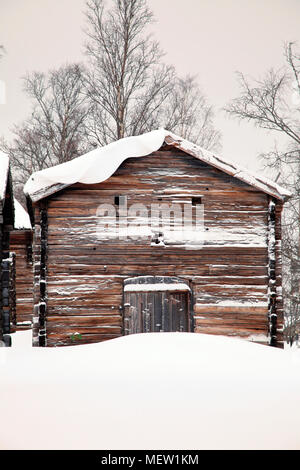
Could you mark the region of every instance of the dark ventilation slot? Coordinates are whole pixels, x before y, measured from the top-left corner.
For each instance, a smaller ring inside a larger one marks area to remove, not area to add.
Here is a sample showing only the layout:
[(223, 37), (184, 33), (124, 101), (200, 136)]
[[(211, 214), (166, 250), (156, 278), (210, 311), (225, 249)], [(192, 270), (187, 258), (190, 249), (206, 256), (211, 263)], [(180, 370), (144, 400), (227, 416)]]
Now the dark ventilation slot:
[(192, 200), (192, 205), (194, 206), (202, 204), (202, 198), (200, 197), (193, 197)]

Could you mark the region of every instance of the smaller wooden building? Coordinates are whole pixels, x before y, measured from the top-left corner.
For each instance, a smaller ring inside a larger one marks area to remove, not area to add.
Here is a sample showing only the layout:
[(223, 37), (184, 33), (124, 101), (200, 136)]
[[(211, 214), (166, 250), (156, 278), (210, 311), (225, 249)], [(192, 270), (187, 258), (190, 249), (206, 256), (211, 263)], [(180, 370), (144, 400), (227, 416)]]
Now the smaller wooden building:
[(15, 309), (15, 300), (14, 257), (10, 255), (10, 233), (13, 229), (14, 221), (14, 208), (12, 182), (9, 163), (9, 159), (7, 155), (0, 153), (0, 345), (10, 346), (10, 335)]
[(14, 198), (15, 218), (14, 229), (10, 235), (10, 250), (15, 256), (15, 273), (16, 295), (16, 302), (14, 323), (16, 330), (22, 330), (32, 328), (33, 291), (33, 274), (32, 251), (32, 229), (29, 215), (16, 198)]

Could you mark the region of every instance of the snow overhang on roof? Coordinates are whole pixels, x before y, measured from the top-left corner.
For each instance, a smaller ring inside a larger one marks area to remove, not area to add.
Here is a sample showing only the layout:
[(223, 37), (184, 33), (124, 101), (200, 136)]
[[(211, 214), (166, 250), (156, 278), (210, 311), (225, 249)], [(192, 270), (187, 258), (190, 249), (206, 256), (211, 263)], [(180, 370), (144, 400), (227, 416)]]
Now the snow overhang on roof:
[(5, 154), (2, 152), (0, 152), (0, 201), (2, 201), (5, 197), (7, 183), (8, 179), (9, 167), (9, 157)]
[(291, 197), (291, 193), (276, 183), (266, 178), (256, 175), (228, 160), (218, 156), (164, 129), (158, 129), (139, 136), (126, 137), (110, 144), (87, 153), (68, 162), (43, 170), (33, 173), (28, 180), (23, 191), (35, 202), (66, 187), (76, 183), (93, 184), (101, 183), (113, 175), (118, 168), (126, 159), (146, 156), (160, 149), (163, 144), (173, 146), (218, 169), (274, 197), (283, 201)]

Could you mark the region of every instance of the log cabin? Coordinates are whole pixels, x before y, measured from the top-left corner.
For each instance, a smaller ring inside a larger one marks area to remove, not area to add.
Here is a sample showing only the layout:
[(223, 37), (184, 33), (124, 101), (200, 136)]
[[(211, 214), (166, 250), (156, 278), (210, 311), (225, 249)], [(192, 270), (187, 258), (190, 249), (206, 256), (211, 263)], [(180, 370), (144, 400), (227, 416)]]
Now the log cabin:
[(33, 233), (29, 216), (27, 212), (15, 197), (14, 199), (15, 217), (14, 229), (10, 234), (10, 250), (15, 256), (15, 278), (16, 298), (14, 324), (16, 330), (24, 330), (32, 328), (32, 322), (33, 300), (32, 302), (33, 278), (32, 249), (32, 241)]
[(12, 327), (15, 310), (15, 294), (14, 271), (14, 257), (10, 253), (10, 233), (13, 228), (14, 220), (14, 209), (12, 183), (9, 160), (8, 156), (0, 152), (0, 345), (11, 346), (11, 339), (10, 334), (12, 331)]
[(231, 336), (278, 347), (283, 347), (283, 312), (281, 270), (281, 215), (284, 202), (291, 196), (288, 191), (268, 179), (254, 174), (163, 129), (138, 136), (126, 138), (90, 152), (69, 162), (35, 173), (28, 180), (24, 189), (33, 226), (34, 287), (33, 346), (60, 346), (103, 341), (127, 334), (143, 332), (191, 332)]

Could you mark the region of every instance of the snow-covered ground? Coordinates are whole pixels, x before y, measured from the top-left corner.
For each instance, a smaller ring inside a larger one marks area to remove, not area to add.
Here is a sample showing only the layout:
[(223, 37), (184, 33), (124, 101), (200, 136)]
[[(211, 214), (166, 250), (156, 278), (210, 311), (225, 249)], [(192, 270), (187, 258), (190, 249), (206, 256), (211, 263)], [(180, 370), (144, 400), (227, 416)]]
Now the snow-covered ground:
[(7, 449), (300, 449), (300, 353), (295, 349), (281, 350), (231, 338), (189, 333), (159, 333), (131, 335), (102, 343), (61, 348), (30, 348), (31, 331), (13, 334), (13, 348), (0, 348), (0, 414), (2, 424), (0, 428), (0, 449)]

